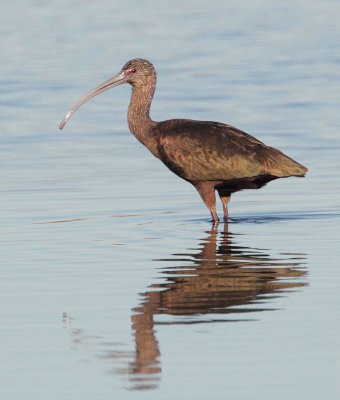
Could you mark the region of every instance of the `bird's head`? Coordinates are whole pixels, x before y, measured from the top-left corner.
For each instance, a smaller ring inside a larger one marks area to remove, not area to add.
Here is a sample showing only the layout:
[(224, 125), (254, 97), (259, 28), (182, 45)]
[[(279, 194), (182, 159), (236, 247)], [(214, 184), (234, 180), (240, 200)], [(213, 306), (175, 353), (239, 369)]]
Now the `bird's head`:
[(152, 63), (144, 59), (137, 58), (127, 62), (119, 72), (111, 78), (105, 81), (80, 99), (67, 113), (60, 124), (59, 128), (62, 129), (70, 118), (79, 107), (92, 98), (109, 89), (125, 83), (128, 83), (135, 87), (140, 87), (151, 82), (155, 83), (156, 79), (156, 72)]
[(151, 62), (147, 60), (137, 58), (139, 59), (134, 59), (127, 62), (122, 69), (122, 71), (126, 77), (126, 82), (134, 86), (142, 86), (146, 84), (150, 80), (156, 80), (156, 72), (154, 67)]

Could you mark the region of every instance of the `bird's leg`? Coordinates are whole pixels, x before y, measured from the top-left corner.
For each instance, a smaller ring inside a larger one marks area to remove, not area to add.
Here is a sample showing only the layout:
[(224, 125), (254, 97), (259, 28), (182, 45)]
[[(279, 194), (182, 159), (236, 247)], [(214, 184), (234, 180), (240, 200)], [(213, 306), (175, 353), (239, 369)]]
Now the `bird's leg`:
[(221, 195), (220, 193), (220, 198), (223, 205), (224, 219), (225, 222), (228, 222), (228, 204), (230, 201), (230, 195), (226, 196), (227, 195)]
[(230, 200), (230, 197), (221, 197), (222, 205), (223, 203), (224, 220), (226, 223), (228, 220), (228, 204)]
[(214, 223), (217, 223), (219, 220), (218, 216), (216, 212), (216, 206), (215, 189), (213, 186), (208, 183), (201, 183), (193, 184), (199, 193), (203, 201), (210, 211)]

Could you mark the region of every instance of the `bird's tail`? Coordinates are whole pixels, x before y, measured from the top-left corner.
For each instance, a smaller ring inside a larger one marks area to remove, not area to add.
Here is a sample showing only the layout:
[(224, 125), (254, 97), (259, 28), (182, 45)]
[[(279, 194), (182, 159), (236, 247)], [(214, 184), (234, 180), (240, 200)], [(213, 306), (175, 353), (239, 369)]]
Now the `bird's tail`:
[[(304, 177), (308, 171), (306, 167), (287, 156), (280, 151), (276, 149), (272, 149), (269, 155), (268, 153), (264, 163), (265, 170), (268, 174), (279, 177), (290, 177), (288, 176)], [(275, 153), (272, 151), (275, 150)]]

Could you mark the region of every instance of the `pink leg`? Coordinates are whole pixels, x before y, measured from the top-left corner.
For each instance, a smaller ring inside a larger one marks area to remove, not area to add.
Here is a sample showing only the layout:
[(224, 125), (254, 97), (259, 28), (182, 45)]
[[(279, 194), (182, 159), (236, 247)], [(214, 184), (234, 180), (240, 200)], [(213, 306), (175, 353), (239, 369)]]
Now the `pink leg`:
[(222, 204), (223, 204), (224, 220), (226, 222), (228, 222), (228, 204), (230, 200), (230, 196), (220, 196)]
[(211, 184), (202, 182), (203, 183), (197, 183), (194, 185), (208, 209), (209, 209), (214, 223), (217, 223), (219, 220), (218, 216), (216, 212), (216, 206), (215, 189)]

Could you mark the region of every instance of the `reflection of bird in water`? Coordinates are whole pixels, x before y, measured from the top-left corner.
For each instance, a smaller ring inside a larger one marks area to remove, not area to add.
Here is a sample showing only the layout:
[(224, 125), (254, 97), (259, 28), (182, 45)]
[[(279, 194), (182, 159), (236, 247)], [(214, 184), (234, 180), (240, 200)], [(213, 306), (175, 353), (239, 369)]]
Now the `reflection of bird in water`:
[[(175, 267), (165, 267), (161, 273), (167, 277), (162, 283), (151, 286), (143, 295), (142, 303), (133, 310), (132, 325), (135, 341), (135, 352), (131, 354), (108, 349), (103, 358), (110, 359), (130, 359), (128, 368), (117, 369), (112, 372), (128, 375), (135, 390), (156, 388), (161, 373), (160, 356), (160, 349), (156, 336), (155, 325), (245, 321), (250, 319), (249, 313), (275, 309), (264, 305), (288, 290), (306, 285), (305, 281), (304, 254), (287, 254), (283, 257), (273, 258), (261, 250), (237, 245), (233, 236), (225, 231), (220, 233), (216, 229), (212, 229), (200, 244), (197, 252), (192, 251), (181, 254), (174, 254), (174, 257), (164, 260), (167, 264), (175, 262)], [(168, 321), (162, 316), (162, 322), (157, 322), (157, 315), (168, 315)], [(246, 314), (243, 319), (240, 314)]]
[(216, 122), (206, 121), (197, 121), (186, 119), (174, 119), (161, 122), (152, 121), (149, 114), (152, 100), (156, 86), (156, 72), (153, 66), (149, 61), (141, 59), (135, 59), (126, 63), (118, 74), (104, 82), (85, 96), (69, 110), (60, 125), (61, 130), (74, 112), (84, 103), (95, 96), (109, 89), (125, 83), (132, 85), (132, 94), (128, 114), (128, 123), (131, 131), (141, 143), (145, 146), (173, 172), (193, 185), (210, 211), (213, 220), (217, 222), (215, 191), (219, 194), (223, 205), (224, 219), (228, 218), (228, 204), (232, 193), (245, 189), (256, 189), (275, 179), (292, 176), (305, 176), (307, 169), (278, 150), (266, 145), (252, 136), (232, 126)]

